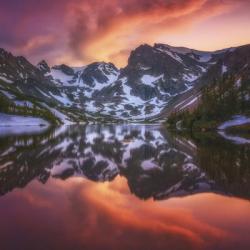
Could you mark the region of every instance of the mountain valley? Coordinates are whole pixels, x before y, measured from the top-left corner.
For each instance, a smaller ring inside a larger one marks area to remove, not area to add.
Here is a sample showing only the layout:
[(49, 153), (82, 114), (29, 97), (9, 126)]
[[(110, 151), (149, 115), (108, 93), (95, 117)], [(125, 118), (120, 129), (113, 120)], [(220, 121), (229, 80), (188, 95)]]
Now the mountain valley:
[(15, 56), (1, 48), (0, 51), (0, 112), (4, 113), (37, 116), (43, 118), (52, 123), (62, 123), (67, 124), (85, 122), (141, 122), (159, 120), (164, 120), (171, 113), (188, 109), (198, 104), (201, 89), (226, 75), (233, 75), (236, 80), (236, 84), (250, 79), (250, 45), (225, 49), (213, 52), (204, 52), (182, 47), (174, 47), (163, 44), (156, 44), (152, 46), (144, 44), (132, 51), (128, 59), (128, 65), (120, 70), (113, 63), (97, 62), (81, 67), (71, 67), (63, 64), (51, 67), (43, 60), (36, 65), (32, 65), (27, 59), (21, 56)]

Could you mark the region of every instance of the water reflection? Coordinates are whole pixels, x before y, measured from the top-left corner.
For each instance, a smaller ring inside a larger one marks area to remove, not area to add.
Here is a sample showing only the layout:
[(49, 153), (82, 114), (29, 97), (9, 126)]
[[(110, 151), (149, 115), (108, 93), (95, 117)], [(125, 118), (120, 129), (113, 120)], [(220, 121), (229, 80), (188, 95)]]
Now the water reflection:
[(0, 138), (0, 217), (0, 235), (1, 249), (11, 250), (20, 249), (31, 250), (56, 249), (122, 249), (212, 249), (249, 249), (250, 245), (249, 235), (250, 229), (250, 184), (249, 167), (250, 147), (246, 145), (235, 145), (215, 135), (205, 137), (197, 135), (193, 138), (175, 137), (159, 126), (125, 125), (89, 125), (54, 128), (33, 135), (23, 134), (5, 135)]
[(0, 190), (1, 196), (17, 187), (24, 187), (35, 178), (45, 184), (49, 178), (59, 178), (64, 180), (74, 176), (79, 176), (97, 182), (113, 181), (118, 175), (126, 177), (131, 193), (142, 199), (152, 198), (157, 199), (165, 199), (172, 197), (184, 196), (208, 191), (247, 198), (250, 198), (250, 145), (235, 145), (217, 136), (188, 139), (175, 137), (171, 135), (161, 127), (152, 125), (145, 126), (139, 125), (89, 125), (87, 126), (75, 126), (55, 128), (41, 134), (31, 135), (8, 136), (0, 139)]

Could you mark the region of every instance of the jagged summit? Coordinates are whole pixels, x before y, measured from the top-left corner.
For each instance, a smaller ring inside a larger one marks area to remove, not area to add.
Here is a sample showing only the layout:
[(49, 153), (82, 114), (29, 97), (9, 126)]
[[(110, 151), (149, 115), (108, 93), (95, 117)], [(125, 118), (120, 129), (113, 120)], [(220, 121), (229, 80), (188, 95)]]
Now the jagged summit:
[(46, 61), (45, 60), (41, 60), (37, 65), (37, 68), (44, 73), (49, 73), (50, 72), (50, 68)]
[[(133, 50), (129, 57), (127, 66), (119, 70), (113, 63), (96, 62), (80, 67), (73, 67), (63, 64), (50, 67), (44, 59), (35, 66), (23, 57), (16, 57), (3, 49), (0, 49), (0, 81), (4, 84), (8, 83), (8, 94), (12, 88), (24, 95), (24, 99), (28, 96), (35, 99), (53, 103), (62, 107), (73, 108), (79, 112), (95, 119), (96, 114), (104, 119), (108, 118), (122, 120), (140, 120), (151, 119), (161, 116), (168, 110), (174, 109), (182, 98), (195, 98), (201, 87), (224, 74), (232, 74), (240, 78), (250, 79), (249, 69), (250, 45), (224, 49), (212, 52), (202, 51), (181, 47), (176, 47), (156, 42), (153, 46), (146, 44), (141, 45)], [(4, 86), (0, 86), (5, 97), (9, 99)]]

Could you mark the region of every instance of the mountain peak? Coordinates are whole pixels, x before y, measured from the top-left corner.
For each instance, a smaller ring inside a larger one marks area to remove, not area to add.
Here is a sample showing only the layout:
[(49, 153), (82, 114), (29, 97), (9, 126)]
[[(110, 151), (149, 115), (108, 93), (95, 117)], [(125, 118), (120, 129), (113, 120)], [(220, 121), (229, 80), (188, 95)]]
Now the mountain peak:
[(41, 60), (37, 65), (37, 67), (41, 72), (46, 73), (50, 72), (50, 68), (45, 60)]
[(52, 67), (52, 69), (59, 70), (61, 70), (64, 74), (69, 75), (74, 75), (74, 70), (70, 67), (64, 64), (60, 64), (62, 65), (57, 65)]
[(99, 71), (105, 73), (103, 74), (107, 74), (117, 72), (119, 71), (113, 63), (107, 62), (109, 63), (105, 62), (96, 62), (89, 64), (85, 69), (85, 71)]
[(131, 55), (145, 52), (150, 51), (152, 51), (153, 47), (148, 44), (143, 44), (139, 46), (133, 50), (132, 49)]
[(11, 53), (2, 48), (0, 48), (0, 57), (4, 58), (13, 56)]
[(185, 54), (183, 55), (190, 53), (194, 52), (192, 51), (194, 50), (189, 48), (183, 47), (177, 47), (166, 44), (156, 43), (154, 44), (154, 48), (159, 49), (167, 49), (173, 52), (174, 52), (181, 54)]
[[(250, 46), (246, 45), (232, 49), (226, 49), (218, 51), (208, 52), (195, 50), (183, 47), (176, 47), (165, 44), (156, 43), (152, 46), (147, 44), (143, 44), (133, 50), (129, 58), (127, 66), (120, 70), (113, 64), (109, 62), (94, 62), (83, 67), (70, 67), (64, 64), (54, 66), (50, 67), (44, 59), (35, 66), (30, 63), (23, 57), (17, 57), (0, 48), (0, 78), (1, 82), (11, 83), (21, 89), (22, 93), (28, 96), (32, 96), (38, 99), (42, 97), (48, 101), (54, 101), (57, 105), (66, 107), (71, 106), (80, 110), (84, 110), (92, 118), (97, 111), (105, 120), (108, 115), (110, 118), (125, 120), (130, 119), (143, 120), (158, 116), (166, 109), (170, 110), (174, 107), (171, 101), (178, 102), (182, 98), (186, 97), (196, 91), (199, 91), (200, 87), (212, 82), (214, 78), (219, 79), (223, 73), (232, 74), (236, 75), (237, 79), (249, 79), (250, 52)], [(193, 101), (195, 97), (191, 95), (190, 100)]]

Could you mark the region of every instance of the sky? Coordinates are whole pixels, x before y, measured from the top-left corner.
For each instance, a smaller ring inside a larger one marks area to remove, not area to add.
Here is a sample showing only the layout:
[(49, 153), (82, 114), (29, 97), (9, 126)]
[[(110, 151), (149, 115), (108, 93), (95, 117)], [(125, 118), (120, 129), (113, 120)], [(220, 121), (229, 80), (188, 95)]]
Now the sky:
[(33, 0), (0, 0), (0, 47), (12, 52), (13, 54), (26, 56), (32, 63), (36, 63), (44, 59), (51, 65), (63, 63), (74, 66), (81, 66), (96, 61), (114, 62), (118, 67), (124, 67), (131, 51), (141, 44), (165, 43), (174, 46), (184, 46), (196, 49), (210, 51), (250, 43), (250, 0), (145, 0), (45, 0), (41, 1)]

